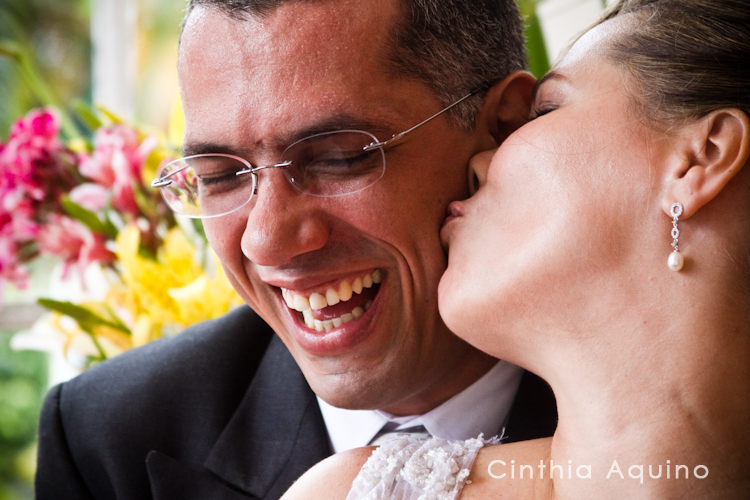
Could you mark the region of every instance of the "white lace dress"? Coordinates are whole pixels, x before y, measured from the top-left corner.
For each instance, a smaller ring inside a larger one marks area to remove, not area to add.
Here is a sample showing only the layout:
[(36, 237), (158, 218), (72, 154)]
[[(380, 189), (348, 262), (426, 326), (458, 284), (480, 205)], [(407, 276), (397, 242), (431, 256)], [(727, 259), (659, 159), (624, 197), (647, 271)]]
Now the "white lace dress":
[(457, 498), (467, 480), (473, 463), (480, 448), (488, 444), (497, 443), (497, 439), (485, 440), (481, 436), (463, 441), (455, 441), (414, 434), (396, 434), (377, 448), (369, 458), (353, 482), (346, 500), (452, 500)]

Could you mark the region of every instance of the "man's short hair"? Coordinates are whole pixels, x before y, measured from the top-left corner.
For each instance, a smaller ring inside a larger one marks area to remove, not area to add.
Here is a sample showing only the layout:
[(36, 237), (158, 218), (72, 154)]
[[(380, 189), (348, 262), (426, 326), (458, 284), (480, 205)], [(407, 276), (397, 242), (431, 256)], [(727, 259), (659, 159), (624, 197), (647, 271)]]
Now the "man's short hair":
[[(429, 86), (443, 105), (447, 105), (468, 92), (484, 85), (496, 83), (512, 72), (527, 67), (522, 20), (515, 0), (395, 0), (401, 2), (404, 15), (396, 29), (391, 30), (392, 44), (389, 60), (391, 73), (415, 78)], [(188, 0), (187, 16), (197, 5), (218, 9), (234, 19), (246, 19), (250, 16), (263, 17), (282, 4), (290, 2), (316, 2), (332, 0)], [(457, 124), (466, 129), (473, 129), (480, 103), (479, 99), (469, 99), (449, 112)]]

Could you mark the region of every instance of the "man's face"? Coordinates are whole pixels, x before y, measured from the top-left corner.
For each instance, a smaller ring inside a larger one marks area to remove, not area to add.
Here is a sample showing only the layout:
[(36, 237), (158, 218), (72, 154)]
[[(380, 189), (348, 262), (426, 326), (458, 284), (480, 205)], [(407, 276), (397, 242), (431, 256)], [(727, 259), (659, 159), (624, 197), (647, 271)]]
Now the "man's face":
[[(436, 289), (446, 263), (438, 234), (448, 202), (466, 196), (466, 165), (473, 152), (481, 148), (473, 133), (462, 131), (442, 116), (410, 134), (402, 144), (386, 151), (386, 173), (378, 183), (359, 193), (337, 197), (316, 197), (297, 192), (278, 168), (260, 171), (257, 195), (238, 212), (205, 221), (206, 233), (231, 282), (247, 303), (271, 325), (289, 349), (315, 392), (333, 405), (350, 408), (380, 408), (400, 415), (427, 411), (475, 380), (493, 361), (451, 334), (438, 316)], [(442, 107), (423, 83), (388, 74), (385, 61), (388, 33), (399, 13), (393, 1), (288, 2), (266, 17), (235, 20), (212, 8), (199, 8), (191, 13), (182, 36), (179, 69), (186, 120), (185, 152), (231, 152), (258, 166), (276, 163), (285, 147), (298, 139), (319, 132), (341, 129), (366, 129), (382, 141), (435, 113)], [(314, 307), (304, 314), (289, 306), (301, 303), (306, 308), (305, 299)]]

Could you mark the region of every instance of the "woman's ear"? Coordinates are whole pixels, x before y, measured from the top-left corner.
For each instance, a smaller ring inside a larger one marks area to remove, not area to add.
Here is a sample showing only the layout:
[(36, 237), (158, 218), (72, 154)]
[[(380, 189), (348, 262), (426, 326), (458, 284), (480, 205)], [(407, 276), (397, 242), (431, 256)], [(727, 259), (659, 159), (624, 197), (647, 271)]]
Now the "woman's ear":
[(747, 164), (750, 151), (750, 121), (744, 112), (735, 108), (726, 108), (714, 111), (693, 123), (687, 125), (684, 131), (686, 140), (679, 142), (685, 145), (685, 161), (671, 172), (672, 178), (668, 180), (670, 184), (662, 203), (662, 209), (668, 216), (672, 203), (679, 202), (684, 206), (683, 218), (690, 217), (719, 194), (729, 181)]
[(489, 89), (477, 120), (482, 121), (494, 140), (495, 144), (487, 144), (481, 149), (489, 149), (498, 145), (517, 129), (528, 121), (532, 99), (533, 88), (536, 81), (533, 75), (525, 71), (515, 71)]

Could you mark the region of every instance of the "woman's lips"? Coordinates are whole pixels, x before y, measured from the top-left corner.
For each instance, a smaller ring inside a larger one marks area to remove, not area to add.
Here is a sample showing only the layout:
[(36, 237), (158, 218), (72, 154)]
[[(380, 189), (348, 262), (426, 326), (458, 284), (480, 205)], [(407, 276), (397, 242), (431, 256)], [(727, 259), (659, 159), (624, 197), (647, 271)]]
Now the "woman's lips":
[(450, 238), (452, 231), (450, 228), (452, 223), (464, 215), (464, 204), (459, 201), (455, 201), (450, 203), (447, 209), (447, 215), (442, 225), (440, 232), (441, 243), (447, 248), (449, 246)]
[(449, 217), (451, 216), (455, 217), (459, 217), (464, 215), (464, 209), (465, 211), (464, 203), (460, 201), (454, 201), (449, 204), (447, 209)]

